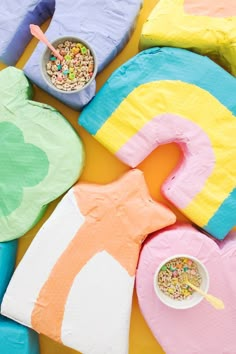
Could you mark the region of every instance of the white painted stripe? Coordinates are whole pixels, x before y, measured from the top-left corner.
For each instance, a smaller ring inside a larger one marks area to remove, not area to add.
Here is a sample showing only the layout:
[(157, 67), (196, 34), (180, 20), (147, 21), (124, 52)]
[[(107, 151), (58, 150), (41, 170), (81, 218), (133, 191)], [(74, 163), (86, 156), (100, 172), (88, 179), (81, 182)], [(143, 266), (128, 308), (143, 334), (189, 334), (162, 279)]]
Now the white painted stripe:
[(65, 345), (87, 354), (128, 354), (128, 349), (129, 331), (133, 289), (134, 285), (134, 277), (131, 277), (123, 267), (110, 255), (104, 251), (94, 256), (82, 269), (75, 279), (67, 300), (62, 327), (62, 341)]
[(55, 264), (68, 245), (75, 235), (78, 230), (84, 222), (84, 218), (79, 209), (73, 194), (72, 188), (64, 197), (50, 217), (39, 231), (22, 260), (18, 266), (11, 280), (6, 293), (4, 297), (1, 309), (2, 314), (28, 326), (31, 327), (31, 314), (35, 303), (41, 289), (48, 278)]

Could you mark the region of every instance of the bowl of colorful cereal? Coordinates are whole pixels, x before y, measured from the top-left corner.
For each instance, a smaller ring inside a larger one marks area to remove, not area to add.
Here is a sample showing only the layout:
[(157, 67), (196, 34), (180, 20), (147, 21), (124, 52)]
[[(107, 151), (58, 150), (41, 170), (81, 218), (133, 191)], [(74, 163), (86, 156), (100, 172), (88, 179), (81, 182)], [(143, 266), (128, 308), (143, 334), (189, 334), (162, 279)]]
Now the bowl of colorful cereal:
[(50, 87), (59, 92), (62, 92), (68, 94), (79, 92), (89, 86), (96, 76), (97, 70), (97, 62), (95, 53), (92, 47), (85, 41), (77, 37), (68, 36), (59, 38), (52, 42), (52, 44), (59, 53), (63, 59), (61, 60), (57, 58), (49, 48), (46, 48), (42, 55), (41, 66), (41, 72), (44, 79)]
[(166, 259), (158, 266), (154, 275), (154, 289), (157, 296), (164, 304), (172, 308), (179, 309), (186, 309), (191, 308), (200, 303), (203, 298), (202, 295), (195, 291), (186, 283), (186, 279), (191, 283), (205, 292), (207, 292), (209, 287), (209, 277), (208, 272), (205, 266), (201, 261), (194, 257), (189, 255), (175, 255)]

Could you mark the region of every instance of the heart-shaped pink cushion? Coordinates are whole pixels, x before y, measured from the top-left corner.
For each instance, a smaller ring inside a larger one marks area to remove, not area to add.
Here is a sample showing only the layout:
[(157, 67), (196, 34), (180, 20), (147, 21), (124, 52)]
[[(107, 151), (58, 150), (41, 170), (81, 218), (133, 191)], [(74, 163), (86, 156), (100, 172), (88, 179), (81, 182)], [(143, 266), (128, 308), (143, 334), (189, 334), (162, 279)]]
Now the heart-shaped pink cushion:
[[(236, 354), (236, 283), (235, 279), (236, 269), (236, 232), (232, 232), (227, 237), (225, 241), (218, 244), (215, 241), (188, 225), (176, 225), (159, 232), (154, 233), (145, 243), (142, 250), (137, 271), (136, 285), (139, 303), (142, 312), (152, 332), (167, 354)], [(225, 309), (220, 311), (213, 308), (207, 301), (203, 300), (199, 304), (192, 308), (183, 310), (177, 310), (168, 307), (159, 300), (156, 295), (153, 288), (153, 277), (156, 269), (160, 263), (168, 257), (181, 253), (194, 256), (204, 263), (209, 273), (210, 285), (208, 292), (224, 300)]]

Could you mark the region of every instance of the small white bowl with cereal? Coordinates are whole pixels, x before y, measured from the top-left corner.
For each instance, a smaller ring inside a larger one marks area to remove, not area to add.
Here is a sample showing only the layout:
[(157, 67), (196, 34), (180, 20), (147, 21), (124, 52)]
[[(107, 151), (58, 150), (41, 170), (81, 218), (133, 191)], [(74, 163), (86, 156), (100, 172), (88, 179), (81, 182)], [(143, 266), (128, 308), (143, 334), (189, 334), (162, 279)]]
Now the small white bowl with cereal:
[(86, 41), (77, 37), (69, 36), (61, 37), (51, 43), (64, 59), (62, 60), (58, 59), (49, 48), (46, 48), (42, 55), (41, 64), (41, 72), (44, 79), (48, 85), (56, 91), (67, 94), (71, 94), (79, 92), (89, 86), (96, 76), (97, 70), (97, 62), (96, 55), (93, 49)]
[(209, 287), (209, 274), (204, 264), (196, 258), (192, 256), (184, 254), (177, 254), (164, 260), (157, 268), (154, 275), (153, 282), (155, 293), (162, 303), (174, 309), (186, 309), (194, 307), (202, 301), (203, 296), (197, 292), (193, 290), (190, 286), (185, 283), (186, 278), (194, 285), (207, 292)]

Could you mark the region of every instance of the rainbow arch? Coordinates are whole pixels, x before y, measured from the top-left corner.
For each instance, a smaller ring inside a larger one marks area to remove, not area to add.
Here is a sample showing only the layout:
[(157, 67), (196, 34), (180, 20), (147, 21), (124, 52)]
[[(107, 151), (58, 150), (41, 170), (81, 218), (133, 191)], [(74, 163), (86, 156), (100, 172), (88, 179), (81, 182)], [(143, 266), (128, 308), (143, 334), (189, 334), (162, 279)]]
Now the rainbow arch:
[(141, 53), (119, 68), (110, 78), (89, 106), (85, 108), (80, 117), (79, 123), (109, 150), (125, 163), (132, 167), (136, 166), (142, 161), (159, 145), (171, 142), (177, 142), (183, 150), (183, 161), (163, 185), (163, 193), (174, 204), (192, 221), (217, 238), (223, 239), (231, 228), (236, 224), (236, 144), (235, 140), (236, 128), (236, 104), (232, 93), (236, 91), (236, 83), (234, 78), (210, 60), (185, 50), (172, 48), (152, 48)]

